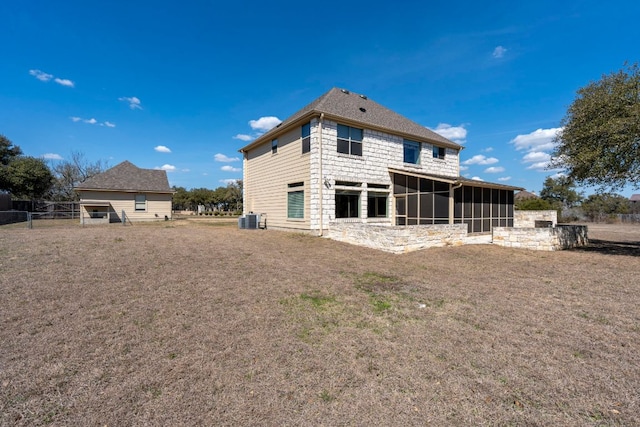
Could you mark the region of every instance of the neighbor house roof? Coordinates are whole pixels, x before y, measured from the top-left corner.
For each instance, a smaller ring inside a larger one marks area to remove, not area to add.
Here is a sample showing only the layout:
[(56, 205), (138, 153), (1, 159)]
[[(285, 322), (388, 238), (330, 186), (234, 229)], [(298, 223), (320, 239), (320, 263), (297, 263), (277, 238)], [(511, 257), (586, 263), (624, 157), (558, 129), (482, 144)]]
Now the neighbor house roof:
[(369, 99), (364, 95), (360, 95), (344, 89), (332, 88), (332, 89), (289, 117), (276, 127), (261, 136), (240, 150), (245, 151), (272, 139), (275, 135), (285, 132), (289, 127), (297, 126), (304, 120), (308, 120), (312, 117), (323, 114), (329, 119), (363, 125), (361, 126), (423, 141), (427, 141), (448, 147), (460, 150), (462, 146), (395, 112)]
[(640, 202), (640, 194), (634, 194), (630, 197), (630, 201), (635, 202)]
[(170, 187), (167, 176), (166, 171), (162, 170), (146, 169), (139, 168), (128, 161), (125, 161), (101, 173), (86, 180), (77, 186), (75, 190), (91, 190), (139, 192), (146, 192), (169, 193), (173, 192)]
[(525, 190), (522, 191), (520, 191), (514, 195), (514, 199), (517, 200), (523, 200), (527, 199), (540, 198), (535, 194)]

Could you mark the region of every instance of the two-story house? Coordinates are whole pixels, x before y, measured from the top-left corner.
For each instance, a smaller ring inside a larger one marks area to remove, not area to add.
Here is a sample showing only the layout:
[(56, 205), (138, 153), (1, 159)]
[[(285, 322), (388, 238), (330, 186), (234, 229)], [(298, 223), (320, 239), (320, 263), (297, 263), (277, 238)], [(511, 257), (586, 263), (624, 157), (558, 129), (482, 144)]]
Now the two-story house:
[(513, 226), (513, 198), (516, 187), (467, 179), (460, 176), (460, 152), (463, 147), (361, 95), (342, 89), (333, 88), (323, 95), (241, 149), (244, 165), (244, 212), (267, 214), (269, 227), (310, 231), (321, 234), (337, 222), (356, 222), (382, 225), (467, 224), (469, 234), (489, 232), (493, 226)]

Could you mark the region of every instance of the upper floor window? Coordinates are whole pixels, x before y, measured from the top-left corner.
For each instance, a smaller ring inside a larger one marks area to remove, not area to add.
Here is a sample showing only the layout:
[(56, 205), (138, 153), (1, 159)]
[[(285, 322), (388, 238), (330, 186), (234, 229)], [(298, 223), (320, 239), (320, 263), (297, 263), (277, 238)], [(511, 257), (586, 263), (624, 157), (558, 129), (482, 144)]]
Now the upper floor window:
[(444, 147), (439, 147), (434, 145), (433, 148), (433, 158), (444, 159), (445, 157), (445, 153), (446, 151)]
[(362, 148), (363, 130), (344, 125), (338, 124), (337, 129), (337, 152), (347, 154), (362, 156)]
[(277, 139), (273, 139), (271, 143), (271, 150), (272, 154), (276, 154), (277, 153), (278, 145), (278, 141)]
[(302, 154), (310, 152), (310, 140), (311, 142), (310, 133), (310, 123), (305, 123), (307, 124), (302, 125), (301, 129), (302, 149)]
[(408, 140), (404, 140), (403, 144), (404, 158), (404, 163), (419, 164), (420, 160), (420, 143), (418, 142)]

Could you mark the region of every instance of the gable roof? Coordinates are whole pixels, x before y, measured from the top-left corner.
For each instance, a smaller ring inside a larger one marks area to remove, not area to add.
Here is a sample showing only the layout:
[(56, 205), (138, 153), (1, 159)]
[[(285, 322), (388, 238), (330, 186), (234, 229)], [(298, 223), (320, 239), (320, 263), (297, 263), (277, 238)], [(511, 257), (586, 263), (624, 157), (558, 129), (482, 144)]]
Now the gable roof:
[(124, 161), (102, 173), (92, 177), (79, 184), (75, 190), (94, 190), (117, 191), (154, 192), (163, 193), (169, 193), (173, 192), (169, 186), (167, 175), (165, 170), (145, 169), (139, 168), (128, 161)]
[(640, 194), (634, 194), (630, 197), (630, 201), (635, 202), (640, 202)]
[(535, 194), (525, 190), (521, 190), (523, 191), (520, 191), (514, 195), (514, 199), (517, 200), (536, 199), (540, 197)]
[(326, 118), (339, 121), (341, 120), (361, 125), (365, 127), (423, 141), (427, 141), (459, 150), (464, 147), (393, 111), (369, 99), (365, 96), (354, 93), (344, 89), (333, 88), (285, 120), (279, 125), (261, 136), (240, 150), (242, 152), (261, 144), (271, 139), (276, 135), (284, 132), (287, 128), (295, 126), (303, 120), (308, 120), (312, 117), (324, 114)]

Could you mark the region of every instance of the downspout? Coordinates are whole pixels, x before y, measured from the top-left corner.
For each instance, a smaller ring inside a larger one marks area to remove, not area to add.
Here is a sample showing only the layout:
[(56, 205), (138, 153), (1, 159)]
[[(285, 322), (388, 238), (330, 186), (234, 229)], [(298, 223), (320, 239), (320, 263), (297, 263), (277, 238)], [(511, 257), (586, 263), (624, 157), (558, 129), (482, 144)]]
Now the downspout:
[(320, 220), (318, 236), (321, 237), (323, 236), (323, 184), (323, 180), (322, 157), (323, 156), (322, 149), (322, 128), (324, 116), (324, 113), (321, 113), (319, 118), (318, 125), (318, 140), (319, 162), (319, 220)]

